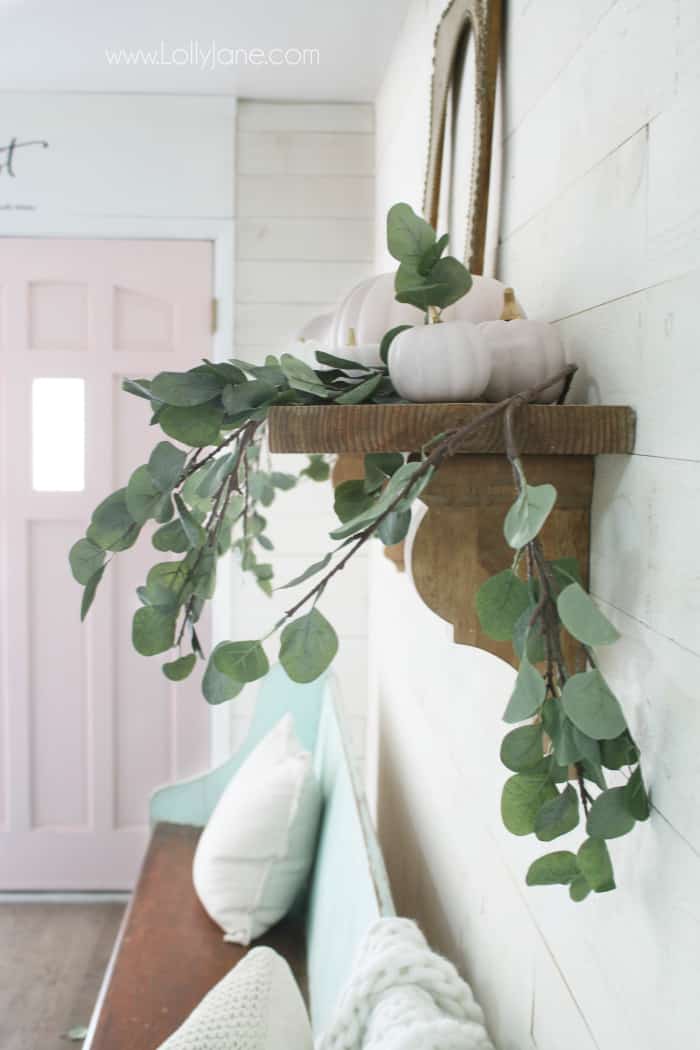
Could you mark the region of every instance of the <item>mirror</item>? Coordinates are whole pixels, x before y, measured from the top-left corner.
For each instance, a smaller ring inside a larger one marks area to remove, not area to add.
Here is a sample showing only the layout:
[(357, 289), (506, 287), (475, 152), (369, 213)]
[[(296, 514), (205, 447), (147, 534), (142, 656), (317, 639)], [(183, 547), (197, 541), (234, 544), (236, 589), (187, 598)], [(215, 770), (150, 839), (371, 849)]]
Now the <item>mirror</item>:
[(496, 87), (500, 46), (502, 0), (452, 0), (441, 19), (436, 33), (431, 94), (431, 120), (424, 204), (424, 216), (438, 229), (449, 233), (452, 254), (462, 258), (473, 273), (483, 273), (487, 223)]

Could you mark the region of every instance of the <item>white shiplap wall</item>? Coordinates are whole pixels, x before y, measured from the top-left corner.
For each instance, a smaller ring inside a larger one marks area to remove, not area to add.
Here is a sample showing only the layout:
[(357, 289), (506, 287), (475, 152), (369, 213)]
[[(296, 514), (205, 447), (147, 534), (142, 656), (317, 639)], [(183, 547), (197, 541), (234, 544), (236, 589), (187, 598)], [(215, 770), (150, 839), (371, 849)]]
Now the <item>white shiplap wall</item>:
[[(236, 202), (235, 355), (256, 363), (288, 349), (297, 331), (315, 315), (329, 311), (353, 285), (371, 272), (374, 204), (374, 144), (372, 107), (364, 104), (269, 103), (252, 101), (239, 103), (236, 146)], [(367, 562), (363, 557), (339, 576), (320, 604), (340, 634), (340, 651), (335, 665), (358, 759), (363, 758), (367, 683)], [(332, 486), (306, 482), (290, 493), (280, 493), (276, 506), (268, 512), (269, 534), (276, 547), (273, 559), (279, 584), (292, 578), (329, 549), (328, 533), (334, 526)], [(235, 637), (252, 637), (265, 632), (291, 603), (288, 590), (268, 600), (248, 578), (240, 579), (235, 568), (231, 599), (232, 630)], [(240, 738), (250, 715), (251, 695), (239, 697), (234, 706), (234, 741)], [(306, 464), (305, 457), (275, 456), (275, 469), (291, 471)]]
[[(655, 1050), (696, 1045), (700, 1023), (700, 906), (696, 897), (700, 878), (700, 585), (696, 541), (700, 504), (700, 425), (698, 418), (697, 302), (700, 295), (700, 215), (697, 173), (700, 147), (700, 5), (692, 0), (513, 0), (508, 5), (503, 103), (503, 191), (499, 272), (516, 288), (530, 315), (559, 323), (569, 358), (582, 365), (576, 391), (581, 400), (630, 403), (639, 413), (637, 449), (632, 457), (601, 457), (597, 463), (593, 521), (592, 588), (624, 638), (601, 657), (641, 746), (655, 808), (651, 821), (611, 846), (620, 889), (575, 907), (559, 888), (526, 890), (523, 872), (539, 848), (512, 837), (500, 828), (499, 795), (505, 773), (498, 760), (502, 712), (514, 672), (492, 656), (451, 643), (450, 630), (422, 605), (407, 580), (373, 555), (370, 580), (371, 762), (379, 828), (400, 908), (420, 919), (433, 939), (468, 974), (482, 1003), (498, 1050)], [(395, 199), (421, 205), (432, 39), (444, 0), (421, 0), (412, 6), (377, 101), (377, 270), (387, 267), (381, 218)]]

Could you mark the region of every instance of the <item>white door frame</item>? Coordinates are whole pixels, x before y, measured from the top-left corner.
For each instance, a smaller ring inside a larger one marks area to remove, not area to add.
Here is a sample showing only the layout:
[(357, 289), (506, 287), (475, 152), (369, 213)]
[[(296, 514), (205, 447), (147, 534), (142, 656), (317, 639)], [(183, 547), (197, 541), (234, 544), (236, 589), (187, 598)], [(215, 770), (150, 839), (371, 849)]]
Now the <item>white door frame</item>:
[[(188, 240), (211, 241), (214, 249), (213, 297), (218, 301), (217, 331), (211, 335), (214, 360), (223, 360), (233, 355), (234, 339), (234, 291), (235, 223), (233, 219), (125, 217), (121, 216), (77, 216), (61, 217), (38, 213), (11, 212), (2, 216), (2, 238), (78, 238), (94, 240)], [(230, 756), (232, 737), (232, 713), (229, 705), (219, 705), (210, 709), (210, 763), (215, 766)], [(213, 604), (213, 639), (229, 634), (231, 596), (229, 588), (220, 587)], [(222, 579), (229, 580), (230, 574), (225, 572)]]

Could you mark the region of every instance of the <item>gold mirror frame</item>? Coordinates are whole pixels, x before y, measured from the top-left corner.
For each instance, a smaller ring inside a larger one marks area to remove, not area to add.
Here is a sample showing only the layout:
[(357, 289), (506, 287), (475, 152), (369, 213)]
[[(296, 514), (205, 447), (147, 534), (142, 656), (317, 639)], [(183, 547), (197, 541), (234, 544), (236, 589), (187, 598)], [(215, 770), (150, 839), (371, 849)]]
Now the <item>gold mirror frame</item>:
[(474, 48), (475, 92), (474, 136), (470, 181), (469, 210), (467, 218), (464, 261), (472, 273), (483, 274), (486, 236), (496, 89), (500, 51), (502, 11), (502, 0), (451, 0), (440, 20), (435, 35), (431, 97), (428, 159), (424, 199), (424, 215), (433, 226), (437, 225), (439, 208), (448, 97), (451, 89), (455, 62), (465, 30), (470, 34), (466, 46)]

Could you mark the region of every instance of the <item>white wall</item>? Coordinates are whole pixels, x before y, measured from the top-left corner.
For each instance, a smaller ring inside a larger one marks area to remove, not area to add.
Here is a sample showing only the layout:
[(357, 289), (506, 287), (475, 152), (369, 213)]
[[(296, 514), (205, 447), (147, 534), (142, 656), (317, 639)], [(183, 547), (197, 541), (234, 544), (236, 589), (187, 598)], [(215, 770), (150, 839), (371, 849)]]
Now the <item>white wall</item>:
[[(423, 606), (409, 583), (375, 553), (371, 565), (370, 624), (373, 722), (371, 756), (377, 771), (377, 818), (399, 907), (420, 919), (436, 945), (450, 955), (473, 982), (499, 1050), (646, 1050), (694, 1045), (698, 1026), (700, 835), (697, 801), (700, 769), (700, 583), (695, 545), (700, 498), (696, 303), (700, 294), (700, 227), (697, 202), (700, 112), (700, 10), (694, 0), (512, 0), (508, 7), (504, 92), (504, 188), (500, 274), (514, 284), (530, 315), (559, 323), (569, 357), (583, 366), (576, 392), (587, 400), (630, 403), (640, 414), (637, 447), (633, 457), (600, 457), (596, 467), (591, 587), (624, 638), (601, 657), (640, 745), (655, 807), (651, 821), (612, 845), (619, 889), (575, 907), (559, 888), (526, 889), (523, 875), (538, 846), (509, 836), (500, 826), (499, 795), (506, 774), (498, 759), (503, 710), (514, 672), (494, 657), (450, 642), (450, 629)], [(377, 101), (377, 270), (386, 268), (382, 217), (394, 200), (422, 201), (432, 40), (443, 0), (413, 4)]]
[[(371, 271), (374, 203), (373, 190), (374, 141), (371, 105), (241, 102), (238, 109), (236, 180), (237, 214), (235, 304), (235, 354), (252, 362), (262, 362), (267, 354), (288, 350), (297, 331), (314, 316), (329, 311), (351, 287)], [(357, 758), (363, 758), (367, 683), (367, 558), (360, 558), (337, 578), (319, 605), (338, 630), (340, 649), (335, 668), (339, 676)], [(275, 551), (272, 558), (278, 583), (286, 582), (331, 548), (327, 533), (335, 526), (332, 485), (304, 481), (294, 492), (282, 493), (268, 515)], [(263, 634), (293, 602), (288, 590), (267, 599), (253, 581), (234, 572), (231, 602), (233, 636)], [(234, 740), (238, 740), (249, 722), (252, 689), (234, 702)], [(305, 456), (274, 456), (275, 469), (291, 471), (305, 465)]]

